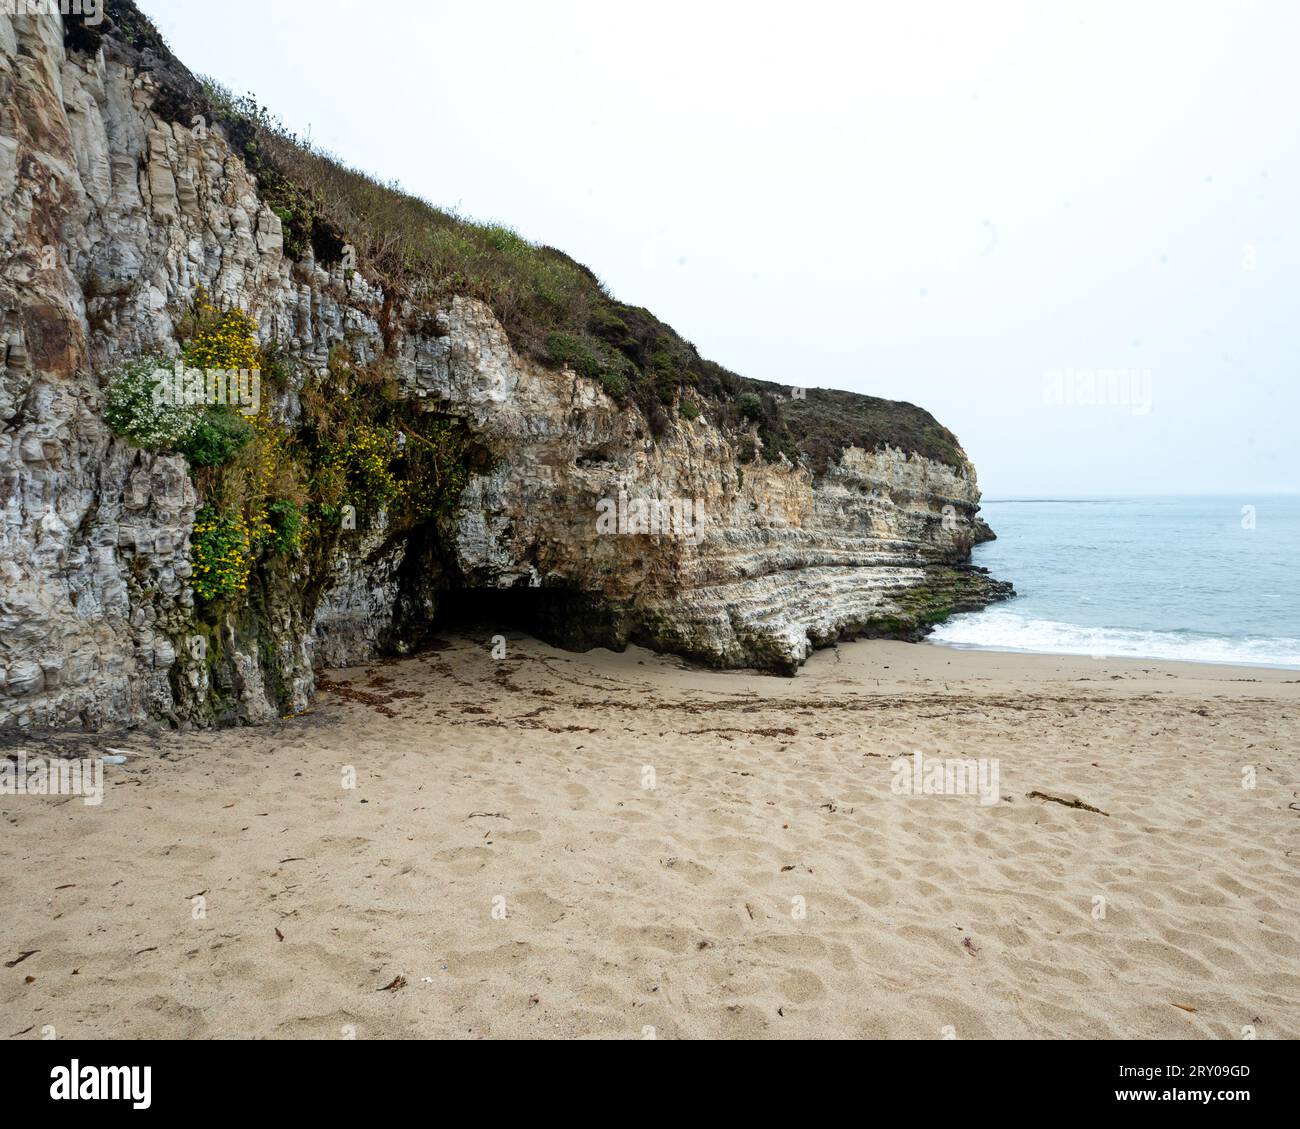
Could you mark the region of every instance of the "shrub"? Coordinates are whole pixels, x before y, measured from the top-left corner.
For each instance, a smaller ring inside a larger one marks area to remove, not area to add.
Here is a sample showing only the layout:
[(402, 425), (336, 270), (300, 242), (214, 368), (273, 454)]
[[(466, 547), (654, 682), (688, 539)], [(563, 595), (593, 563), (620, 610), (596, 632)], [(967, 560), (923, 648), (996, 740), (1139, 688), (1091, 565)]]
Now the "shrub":
[(464, 430), (451, 420), (415, 419), (404, 433), (405, 472), (406, 476), (404, 498), (407, 514), (416, 521), (451, 512), (468, 482), (467, 456), (469, 443)]
[(270, 503), (267, 508), (268, 522), (272, 531), (270, 543), (272, 551), (278, 554), (287, 555), (296, 552), (301, 545), (305, 521), (301, 508), (293, 501), (281, 499)]
[(593, 379), (599, 379), (604, 368), (588, 347), (573, 337), (559, 332), (551, 332), (547, 338), (547, 347), (550, 358), (559, 363), (567, 365), (580, 375)]
[[(570, 335), (553, 331), (547, 338), (547, 351), (548, 359), (567, 366), (580, 375), (597, 381), (612, 398), (621, 402), (627, 397), (631, 389), (631, 384), (627, 376), (605, 364), (585, 343)], [(666, 402), (671, 403), (673, 398), (670, 394)]]
[(364, 423), (356, 427), (345, 446), (338, 453), (345, 466), (350, 497), (365, 501), (376, 508), (385, 507), (400, 497), (403, 484), (393, 471), (393, 464), (401, 453), (402, 445), (395, 430)]
[(762, 418), (763, 412), (762, 399), (755, 393), (742, 393), (737, 400), (737, 404), (743, 417), (752, 421), (756, 421)]
[(192, 587), (198, 597), (206, 601), (212, 601), (232, 596), (245, 591), (253, 561), (248, 528), (243, 515), (235, 510), (220, 510), (206, 505), (197, 514), (191, 540)]
[(174, 450), (192, 434), (199, 421), (200, 408), (155, 400), (155, 391), (160, 382), (158, 375), (160, 371), (170, 373), (171, 363), (159, 358), (144, 358), (126, 365), (111, 381), (106, 393), (105, 420), (115, 433), (137, 447), (155, 451)]
[(630, 387), (628, 379), (620, 373), (606, 370), (600, 373), (598, 379), (605, 391), (615, 400), (622, 401), (627, 397)]
[(699, 408), (694, 401), (687, 399), (683, 399), (679, 406), (679, 414), (687, 420), (694, 420), (698, 419), (701, 413)]
[(201, 286), (196, 292), (190, 309), (178, 331), (189, 338), (183, 352), (187, 365), (202, 369), (231, 370), (241, 369), (250, 370), (258, 368), (257, 324), (245, 311), (235, 308), (220, 311), (212, 302)]
[(272, 340), (260, 348), (260, 369), (263, 388), (278, 391), (296, 387), (299, 379), (302, 363), (277, 342)]
[(622, 348), (633, 346), (630, 328), (624, 320), (606, 306), (600, 304), (591, 313), (588, 327), (591, 333), (617, 347)]
[(513, 229), (500, 225), (489, 225), (483, 228), (483, 234), (486, 242), (497, 251), (506, 252), (517, 254), (527, 252), (531, 246)]
[(230, 407), (209, 407), (199, 419), (193, 431), (178, 447), (193, 467), (219, 467), (229, 463), (239, 451), (243, 449), (254, 436), (254, 429), (240, 414)]

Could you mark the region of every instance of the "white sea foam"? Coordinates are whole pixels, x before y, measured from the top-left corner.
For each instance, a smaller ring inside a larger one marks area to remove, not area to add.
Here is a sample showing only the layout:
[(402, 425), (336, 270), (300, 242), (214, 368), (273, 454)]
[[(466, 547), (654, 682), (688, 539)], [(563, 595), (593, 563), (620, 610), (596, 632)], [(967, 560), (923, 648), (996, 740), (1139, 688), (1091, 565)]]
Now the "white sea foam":
[(1300, 638), (1224, 637), (1194, 633), (1091, 627), (1023, 616), (1010, 610), (993, 608), (981, 612), (959, 615), (938, 627), (929, 638), (937, 643), (964, 648), (1037, 653), (1146, 658), (1181, 661), (1300, 668)]

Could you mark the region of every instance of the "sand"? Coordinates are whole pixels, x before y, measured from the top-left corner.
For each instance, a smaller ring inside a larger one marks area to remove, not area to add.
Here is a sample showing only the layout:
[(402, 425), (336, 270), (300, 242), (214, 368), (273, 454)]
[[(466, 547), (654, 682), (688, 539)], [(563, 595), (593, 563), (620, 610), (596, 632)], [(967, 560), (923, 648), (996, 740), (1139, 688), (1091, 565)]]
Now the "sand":
[[(76, 797), (0, 796), (0, 1038), (79, 1037), (879, 1037), (1226, 1038), (1300, 1037), (1300, 675), (1293, 671), (983, 653), (889, 642), (858, 642), (817, 654), (797, 679), (701, 671), (647, 652), (569, 654), (512, 633), (498, 662), (487, 633), (467, 633), (412, 659), (332, 673), (309, 714), (260, 729), (69, 739), (86, 756), (109, 745), (133, 751), (127, 765), (107, 767), (105, 803), (89, 807)], [(936, 757), (998, 761), (997, 796), (900, 793), (913, 776), (894, 761)]]

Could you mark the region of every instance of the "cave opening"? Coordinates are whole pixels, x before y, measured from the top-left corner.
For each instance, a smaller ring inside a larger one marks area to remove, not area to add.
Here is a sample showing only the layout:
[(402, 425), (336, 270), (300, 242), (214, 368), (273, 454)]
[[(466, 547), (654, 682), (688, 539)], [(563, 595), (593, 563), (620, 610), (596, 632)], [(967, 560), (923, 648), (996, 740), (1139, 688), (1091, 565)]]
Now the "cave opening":
[(521, 632), (563, 649), (581, 651), (603, 646), (620, 651), (626, 647), (631, 626), (627, 610), (614, 605), (598, 594), (570, 589), (519, 586), (508, 588), (452, 588), (442, 593), (439, 602), (438, 626), (444, 630), (485, 632), (490, 635), (508, 631)]

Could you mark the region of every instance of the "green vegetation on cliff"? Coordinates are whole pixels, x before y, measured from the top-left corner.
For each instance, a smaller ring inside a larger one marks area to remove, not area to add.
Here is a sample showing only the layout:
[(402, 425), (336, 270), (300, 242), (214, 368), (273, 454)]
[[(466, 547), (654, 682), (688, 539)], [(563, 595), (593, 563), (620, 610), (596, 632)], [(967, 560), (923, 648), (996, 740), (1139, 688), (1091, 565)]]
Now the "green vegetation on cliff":
[[(295, 259), (311, 254), (326, 266), (339, 261), (347, 244), (355, 247), (358, 268), (381, 283), (387, 293), (433, 309), (453, 295), (475, 296), (491, 307), (518, 351), (548, 365), (564, 365), (601, 384), (614, 399), (637, 406), (657, 435), (670, 425), (673, 404), (688, 421), (704, 411), (715, 424), (733, 431), (756, 426), (759, 442), (744, 448), (747, 457), (804, 459), (819, 473), (850, 443), (873, 451), (887, 444), (942, 462), (964, 473), (968, 466), (955, 437), (924, 410), (911, 404), (811, 387), (794, 400), (788, 387), (744, 378), (700, 356), (695, 347), (645, 309), (616, 301), (593, 272), (554, 248), (532, 244), (507, 227), (470, 221), (356, 170), (290, 133), (252, 97), (233, 97), (214, 82), (200, 83), (176, 58), (132, 0), (107, 0), (103, 42), (152, 73), (160, 88), (156, 111), (189, 129), (197, 118), (221, 129), (257, 179), (261, 196), (283, 221), (286, 253)], [(70, 50), (93, 50), (102, 36), (72, 31), (66, 39)]]
[[(190, 535), (190, 585), (198, 602), (190, 614), (172, 614), (167, 625), (181, 654), (207, 668), (207, 678), (191, 686), (178, 671), (173, 684), (180, 701), (194, 695), (197, 715), (222, 720), (237, 716), (236, 689), (226, 662), (233, 638), (257, 647), (279, 705), (287, 708), (292, 691), (281, 676), (281, 656), (271, 641), (292, 635), (285, 624), (309, 622), (320, 594), (328, 588), (339, 549), (357, 550), (364, 535), (380, 546), (392, 538), (421, 533), (430, 553), (437, 550), (436, 523), (451, 515), (473, 469), (487, 466), (488, 453), (472, 441), (463, 422), (427, 411), (401, 396), (387, 360), (358, 365), (344, 347), (334, 349), (324, 372), (307, 372), (273, 343), (257, 345), (257, 324), (243, 310), (216, 307), (201, 288), (176, 318), (181, 357), (189, 373), (207, 375), (244, 370), (258, 381), (256, 403), (175, 402), (168, 386), (172, 362), (151, 357), (126, 364), (109, 383), (105, 415), (116, 436), (135, 447), (184, 454), (201, 504)], [(273, 402), (291, 390), (300, 410), (291, 424), (273, 409)], [(132, 598), (147, 603), (152, 593), (141, 577)], [(197, 651), (189, 643), (197, 636), (205, 642)]]

